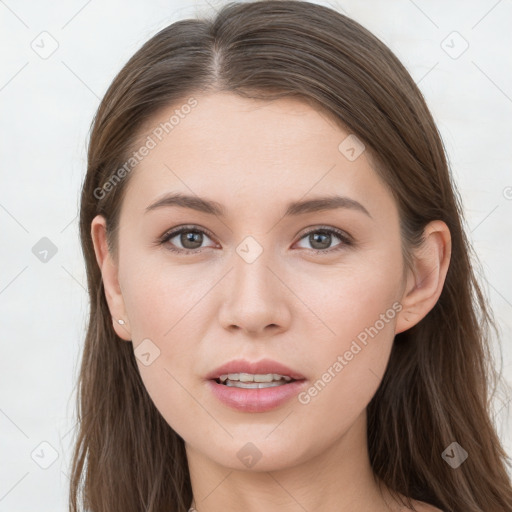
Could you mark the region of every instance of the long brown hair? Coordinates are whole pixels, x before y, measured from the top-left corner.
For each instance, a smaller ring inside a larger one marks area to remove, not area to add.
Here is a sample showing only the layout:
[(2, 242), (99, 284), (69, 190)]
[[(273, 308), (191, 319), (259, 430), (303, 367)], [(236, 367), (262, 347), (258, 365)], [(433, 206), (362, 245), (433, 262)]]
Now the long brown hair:
[[(464, 232), (461, 203), (452, 181), (442, 141), (422, 95), (409, 74), (389, 48), (356, 22), (329, 8), (301, 1), (259, 1), (227, 4), (213, 18), (179, 20), (155, 34), (123, 67), (105, 94), (94, 119), (88, 151), (88, 166), (81, 197), (80, 230), (90, 297), (90, 313), (78, 384), (77, 403), (79, 425), (73, 457), (70, 490), (70, 511), (111, 512), (186, 512), (193, 499), (183, 439), (168, 425), (153, 404), (141, 380), (130, 343), (122, 343), (115, 333), (91, 239), (91, 220), (98, 214), (105, 215), (110, 249), (116, 254), (116, 233), (123, 193), (132, 173), (125, 166), (140, 139), (142, 126), (163, 107), (187, 103), (187, 99), (204, 92), (227, 91), (249, 98), (272, 99), (293, 96), (311, 104), (362, 140), (373, 156), (379, 174), (392, 192), (398, 204), (405, 256), (422, 241), (423, 227), (437, 218), (447, 223), (452, 237), (451, 262), (441, 296), (429, 314), (414, 327), (396, 336), (384, 379), (367, 409), (369, 456), (375, 475), (394, 492), (435, 505), (446, 511), (512, 511), (512, 490), (507, 470), (508, 461), (491, 419), (491, 401), (497, 388), (498, 376), (490, 347), (492, 332), (499, 335), (483, 292), (476, 279), (471, 246)], [(451, 467), (440, 454), (455, 441), (470, 455), (458, 468)]]

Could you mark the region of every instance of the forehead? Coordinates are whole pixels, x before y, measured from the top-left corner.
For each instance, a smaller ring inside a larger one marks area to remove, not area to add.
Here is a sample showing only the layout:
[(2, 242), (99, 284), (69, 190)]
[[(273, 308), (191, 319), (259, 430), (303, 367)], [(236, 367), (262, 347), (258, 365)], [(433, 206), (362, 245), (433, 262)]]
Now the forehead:
[[(134, 169), (125, 199), (140, 210), (166, 192), (173, 191), (212, 197), (223, 204), (232, 204), (238, 200), (243, 205), (261, 208), (263, 200), (282, 203), (298, 199), (306, 194), (337, 192), (361, 197), (386, 193), (372, 168), (365, 152), (352, 162), (338, 148), (350, 134), (322, 112), (299, 99), (286, 98), (270, 101), (247, 99), (231, 93), (213, 93), (208, 95), (195, 95), (196, 105), (180, 112), (180, 103), (159, 111), (142, 129), (140, 140), (147, 140), (148, 135), (155, 142), (154, 146)], [(169, 122), (173, 115), (175, 119), (171, 130)]]
[[(288, 97), (270, 101), (243, 98), (231, 93), (219, 92), (195, 97), (196, 105), (180, 115), (172, 115), (179, 111), (185, 111), (186, 100), (163, 109), (146, 124), (142, 130), (143, 136), (167, 126), (167, 130), (155, 139), (159, 148), (151, 154), (161, 156), (162, 146), (173, 147), (174, 151), (185, 151), (206, 152), (219, 156), (223, 151), (228, 158), (235, 155), (249, 157), (246, 151), (254, 151), (252, 158), (263, 158), (287, 151), (297, 152), (306, 143), (310, 145), (329, 136), (333, 139), (325, 141), (324, 150), (330, 143), (337, 150), (336, 142), (345, 132), (324, 114), (300, 100)], [(174, 126), (165, 125), (171, 119)]]

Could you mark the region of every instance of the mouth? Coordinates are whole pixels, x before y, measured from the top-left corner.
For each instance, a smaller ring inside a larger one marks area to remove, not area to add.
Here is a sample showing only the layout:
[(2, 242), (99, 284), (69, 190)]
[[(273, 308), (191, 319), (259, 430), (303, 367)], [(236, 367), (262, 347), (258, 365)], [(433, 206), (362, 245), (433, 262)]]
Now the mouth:
[[(299, 394), (307, 385), (306, 379), (297, 380), (290, 377), (275, 379), (272, 373), (272, 380), (267, 382), (247, 381), (231, 379), (229, 374), (214, 378), (206, 381), (211, 393), (222, 403), (226, 406), (244, 413), (260, 413), (270, 411), (286, 404)], [(269, 380), (270, 375), (266, 376)]]
[(228, 362), (214, 370), (205, 376), (208, 389), (224, 405), (242, 412), (265, 412), (278, 408), (291, 400), (308, 385), (304, 375), (280, 362), (270, 359), (265, 359), (255, 362), (243, 359), (236, 359)]

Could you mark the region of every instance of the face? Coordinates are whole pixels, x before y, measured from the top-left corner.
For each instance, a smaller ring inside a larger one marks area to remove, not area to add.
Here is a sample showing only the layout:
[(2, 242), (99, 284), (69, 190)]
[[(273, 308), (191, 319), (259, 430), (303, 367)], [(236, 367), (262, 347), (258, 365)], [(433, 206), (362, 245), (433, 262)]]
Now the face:
[[(308, 105), (291, 98), (270, 102), (243, 99), (233, 94), (217, 93), (196, 97), (197, 103), (161, 141), (153, 135), (156, 145), (132, 172), (120, 214), (118, 276), (122, 305), (143, 383), (163, 418), (185, 440), (186, 445), (218, 464), (232, 468), (244, 468), (243, 452), (256, 449), (263, 455), (254, 468), (264, 471), (280, 469), (304, 462), (335, 444), (362, 417), (383, 376), (391, 350), (404, 287), (402, 254), (397, 205), (372, 167), (368, 151), (362, 151), (353, 137)], [(277, 361), (305, 378), (299, 382), (258, 390), (215, 384), (206, 377), (216, 368), (235, 359)], [(214, 213), (173, 204), (150, 207), (169, 194), (182, 194), (215, 202), (221, 209)], [(288, 211), (290, 204), (334, 197), (344, 197), (338, 203), (315, 209), (315, 203)], [(176, 111), (174, 105), (151, 120), (141, 140)], [(238, 406), (228, 405), (213, 391), (221, 386), (223, 395), (239, 398)]]

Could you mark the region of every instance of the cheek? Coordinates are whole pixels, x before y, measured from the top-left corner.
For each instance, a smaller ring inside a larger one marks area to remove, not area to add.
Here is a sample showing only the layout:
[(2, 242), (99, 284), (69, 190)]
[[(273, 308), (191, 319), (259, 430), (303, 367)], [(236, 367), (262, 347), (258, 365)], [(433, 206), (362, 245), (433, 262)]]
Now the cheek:
[[(192, 370), (197, 363), (198, 353), (198, 344), (204, 337), (204, 328), (210, 324), (208, 317), (208, 294), (218, 280), (218, 276), (207, 273), (199, 278), (197, 270), (192, 265), (172, 266), (162, 258), (146, 257), (146, 262), (141, 263), (141, 259), (133, 257), (124, 259), (121, 275), (123, 282), (123, 296), (131, 327), (133, 348), (140, 374), (146, 390), (157, 408), (169, 423), (180, 433), (190, 427), (190, 413), (195, 404), (189, 393), (194, 393), (194, 386)], [(201, 414), (199, 409), (195, 415)]]
[[(344, 261), (342, 265), (334, 265), (330, 267), (320, 267), (309, 272), (296, 272), (294, 280), (300, 297), (304, 299), (307, 307), (315, 314), (318, 327), (318, 335), (328, 344), (345, 343), (376, 323), (379, 331), (388, 336), (387, 332), (394, 323), (397, 306), (392, 307), (400, 297), (401, 287), (401, 276), (400, 255), (383, 251), (373, 251), (366, 254), (355, 253)], [(304, 315), (310, 325), (315, 319), (315, 315)], [(384, 314), (384, 325), (380, 320)]]
[(315, 351), (305, 345), (302, 357), (311, 360), (314, 371), (314, 381), (299, 400), (314, 417), (329, 409), (329, 416), (336, 415), (338, 421), (349, 418), (352, 422), (363, 410), (376, 392), (386, 368), (393, 343), (396, 318), (402, 307), (398, 300), (401, 281), (401, 269), (399, 265), (393, 265), (383, 256), (379, 259), (375, 253), (371, 260), (360, 259), (357, 264), (330, 270), (328, 275), (301, 277), (302, 292), (307, 296), (310, 309), (318, 313), (318, 319), (312, 318), (305, 328), (315, 339)]
[[(215, 285), (216, 278), (211, 272), (203, 273), (199, 276), (193, 265), (179, 264), (170, 264), (164, 256), (156, 257), (151, 255), (144, 258), (127, 258), (122, 268), (123, 290), (123, 297), (132, 330), (132, 339), (136, 342), (145, 338), (150, 338), (159, 344), (163, 344), (172, 337), (176, 339), (176, 333), (182, 331), (188, 334), (189, 338), (193, 337), (193, 332), (189, 329), (199, 325), (196, 315), (204, 310), (204, 306), (207, 302), (206, 298), (209, 290)], [(188, 330), (184, 328), (185, 323)]]

